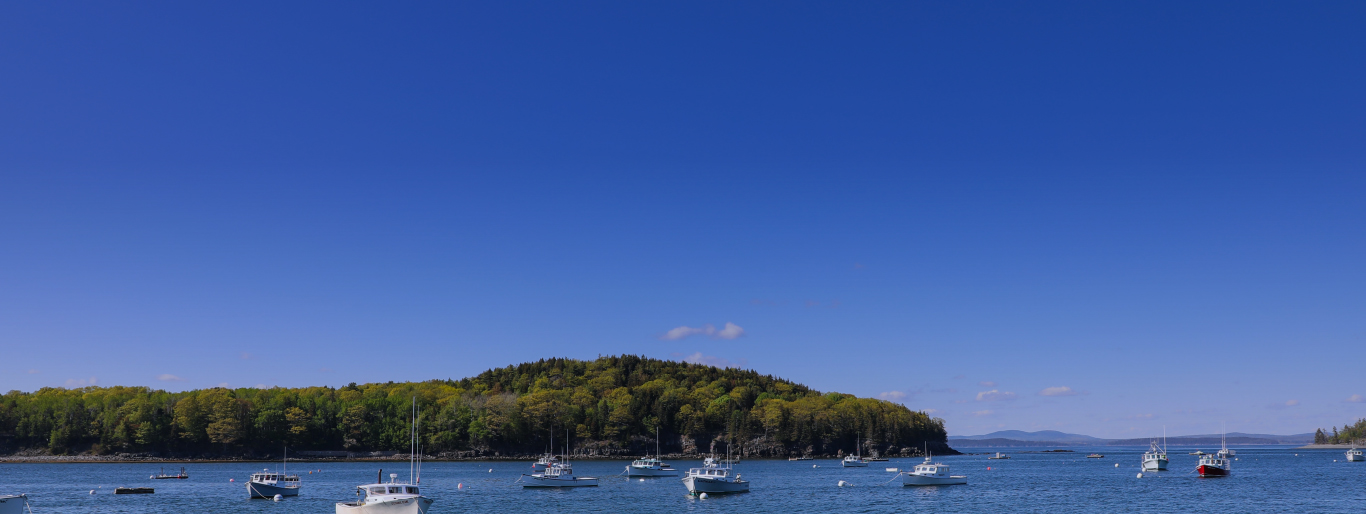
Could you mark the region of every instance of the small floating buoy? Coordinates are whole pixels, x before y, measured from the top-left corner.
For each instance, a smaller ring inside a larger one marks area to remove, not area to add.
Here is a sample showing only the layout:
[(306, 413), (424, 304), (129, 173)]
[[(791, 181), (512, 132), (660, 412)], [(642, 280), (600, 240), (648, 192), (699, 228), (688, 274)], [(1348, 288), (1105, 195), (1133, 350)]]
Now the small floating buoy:
[(850, 484), (843, 480), (840, 480), (837, 485), (839, 486), (837, 487), (844, 487)]
[(986, 469), (988, 470), (991, 470), (992, 468), (990, 466)]
[(699, 499), (706, 499), (708, 498), (708, 494), (704, 492), (699, 495)]
[(458, 489), (463, 489), (463, 483), (458, 483)]
[(235, 479), (231, 478), (230, 477), (230, 482), (235, 482)]
[(1143, 478), (1143, 474), (1141, 472), (1137, 474), (1137, 478)]
[(494, 471), (490, 468), (488, 471), (488, 473), (492, 473)]
[(281, 496), (283, 495), (277, 494), (273, 496), (273, 501), (277, 502), (282, 501), (283, 497)]
[(94, 490), (90, 490), (89, 494), (91, 495), (95, 495), (96, 493), (96, 491)]
[(1119, 463), (1116, 463), (1115, 466), (1117, 468), (1119, 467)]
[(645, 481), (644, 478), (640, 478), (639, 481), (639, 482), (643, 482)]
[(818, 465), (813, 464), (813, 469), (816, 468), (818, 468)]

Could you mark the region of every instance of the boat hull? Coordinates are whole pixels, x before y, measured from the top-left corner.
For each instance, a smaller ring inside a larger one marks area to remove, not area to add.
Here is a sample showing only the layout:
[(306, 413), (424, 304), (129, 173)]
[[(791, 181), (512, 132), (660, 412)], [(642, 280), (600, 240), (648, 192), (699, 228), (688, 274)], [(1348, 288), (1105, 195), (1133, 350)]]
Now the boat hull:
[(578, 487), (596, 487), (598, 484), (598, 478), (579, 477), (563, 478), (541, 477), (523, 474), (522, 477), (524, 488), (555, 488)]
[(1228, 470), (1214, 466), (1206, 465), (1201, 465), (1197, 467), (1197, 473), (1202, 477), (1214, 477), (1229, 476), (1229, 470)]
[(0, 514), (24, 514), (26, 502), (26, 497), (22, 496), (6, 495), (0, 495)]
[(414, 498), (403, 498), (379, 502), (361, 503), (337, 503), (335, 513), (340, 514), (426, 514), (434, 500), (426, 497), (418, 497)]
[(952, 485), (963, 485), (967, 484), (967, 478), (963, 476), (935, 477), (911, 474), (906, 474), (903, 478), (903, 486), (929, 486)]
[(703, 493), (712, 494), (719, 494), (740, 493), (749, 491), (749, 482), (745, 481), (722, 480), (703, 477), (696, 477), (690, 476), (683, 479), (685, 486), (690, 493), (695, 495)]
[(842, 466), (847, 468), (854, 467), (868, 467), (868, 463), (864, 462), (854, 461), (842, 461)]
[(1167, 470), (1169, 462), (1167, 459), (1160, 459), (1150, 458), (1143, 461), (1142, 467), (1143, 471), (1163, 471)]
[(663, 469), (641, 468), (628, 465), (626, 468), (626, 477), (676, 477), (680, 474), (678, 470), (674, 469)]
[(300, 488), (296, 487), (282, 487), (274, 485), (258, 483), (248, 482), (246, 488), (250, 498), (273, 498), (276, 494), (287, 497), (292, 496), (297, 496)]
[(1366, 461), (1366, 456), (1351, 454), (1346, 455), (1348, 462), (1361, 462)]

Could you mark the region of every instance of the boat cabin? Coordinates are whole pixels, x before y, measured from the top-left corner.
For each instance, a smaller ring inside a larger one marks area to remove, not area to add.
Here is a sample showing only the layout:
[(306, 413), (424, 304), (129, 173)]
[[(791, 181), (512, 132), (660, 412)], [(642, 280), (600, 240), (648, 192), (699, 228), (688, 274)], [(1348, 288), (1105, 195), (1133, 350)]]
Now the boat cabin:
[(568, 464), (556, 463), (545, 469), (541, 476), (546, 477), (561, 477), (572, 478), (573, 473), (572, 466)]
[(255, 473), (251, 475), (251, 482), (276, 485), (284, 487), (297, 487), (299, 483), (299, 477), (294, 475), (285, 475), (277, 473), (261, 472), (263, 473)]
[(914, 469), (913, 474), (922, 476), (943, 477), (947, 478), (950, 477), (950, 469), (949, 465), (938, 463), (930, 463), (927, 458), (927, 462), (917, 465)]
[(363, 494), (367, 497), (401, 495), (420, 495), (418, 486), (403, 484), (370, 484), (372, 485), (358, 486), (358, 494)]
[(639, 459), (632, 462), (631, 466), (637, 468), (660, 469), (666, 468), (669, 466), (656, 458), (646, 458), (644, 459)]

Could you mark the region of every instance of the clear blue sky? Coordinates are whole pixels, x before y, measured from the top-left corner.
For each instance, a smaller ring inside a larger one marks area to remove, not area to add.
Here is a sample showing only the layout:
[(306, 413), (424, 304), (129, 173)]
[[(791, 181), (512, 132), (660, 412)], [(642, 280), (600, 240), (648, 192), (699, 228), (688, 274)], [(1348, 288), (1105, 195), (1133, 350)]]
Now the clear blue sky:
[(458, 378), (529, 359), (623, 353), (740, 365), (824, 389), (892, 399), (946, 418), (951, 434), (1050, 429), (1114, 437), (1218, 431), (1296, 433), (1366, 417), (1366, 59), (1365, 2), (478, 2), (233, 2), (7, 2), (0, 9), (0, 390), (121, 383), (174, 389)]

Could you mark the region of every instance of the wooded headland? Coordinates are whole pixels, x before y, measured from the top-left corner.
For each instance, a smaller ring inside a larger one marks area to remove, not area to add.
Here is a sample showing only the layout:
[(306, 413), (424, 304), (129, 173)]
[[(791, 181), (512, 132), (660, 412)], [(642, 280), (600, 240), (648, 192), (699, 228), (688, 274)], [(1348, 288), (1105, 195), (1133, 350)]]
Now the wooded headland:
[(563, 451), (564, 436), (572, 438), (573, 453), (580, 456), (621, 457), (653, 453), (657, 433), (664, 453), (691, 455), (726, 451), (727, 440), (744, 457), (836, 456), (853, 451), (859, 439), (863, 455), (918, 455), (924, 446), (938, 454), (951, 454), (942, 420), (888, 401), (815, 391), (800, 384), (751, 371), (661, 360), (627, 355), (592, 360), (548, 359), (489, 370), (473, 378), (396, 383), (352, 384), (342, 387), (208, 389), (176, 392), (140, 387), (45, 388), (34, 392), (11, 391), (0, 398), (0, 454), (178, 458), (259, 458), (276, 455), (286, 445), (299, 455), (354, 455), (378, 452), (408, 452), (412, 400), (417, 400), (423, 453), (436, 458), (460, 459), (521, 457), (549, 451), (551, 430), (555, 432), (556, 453)]

